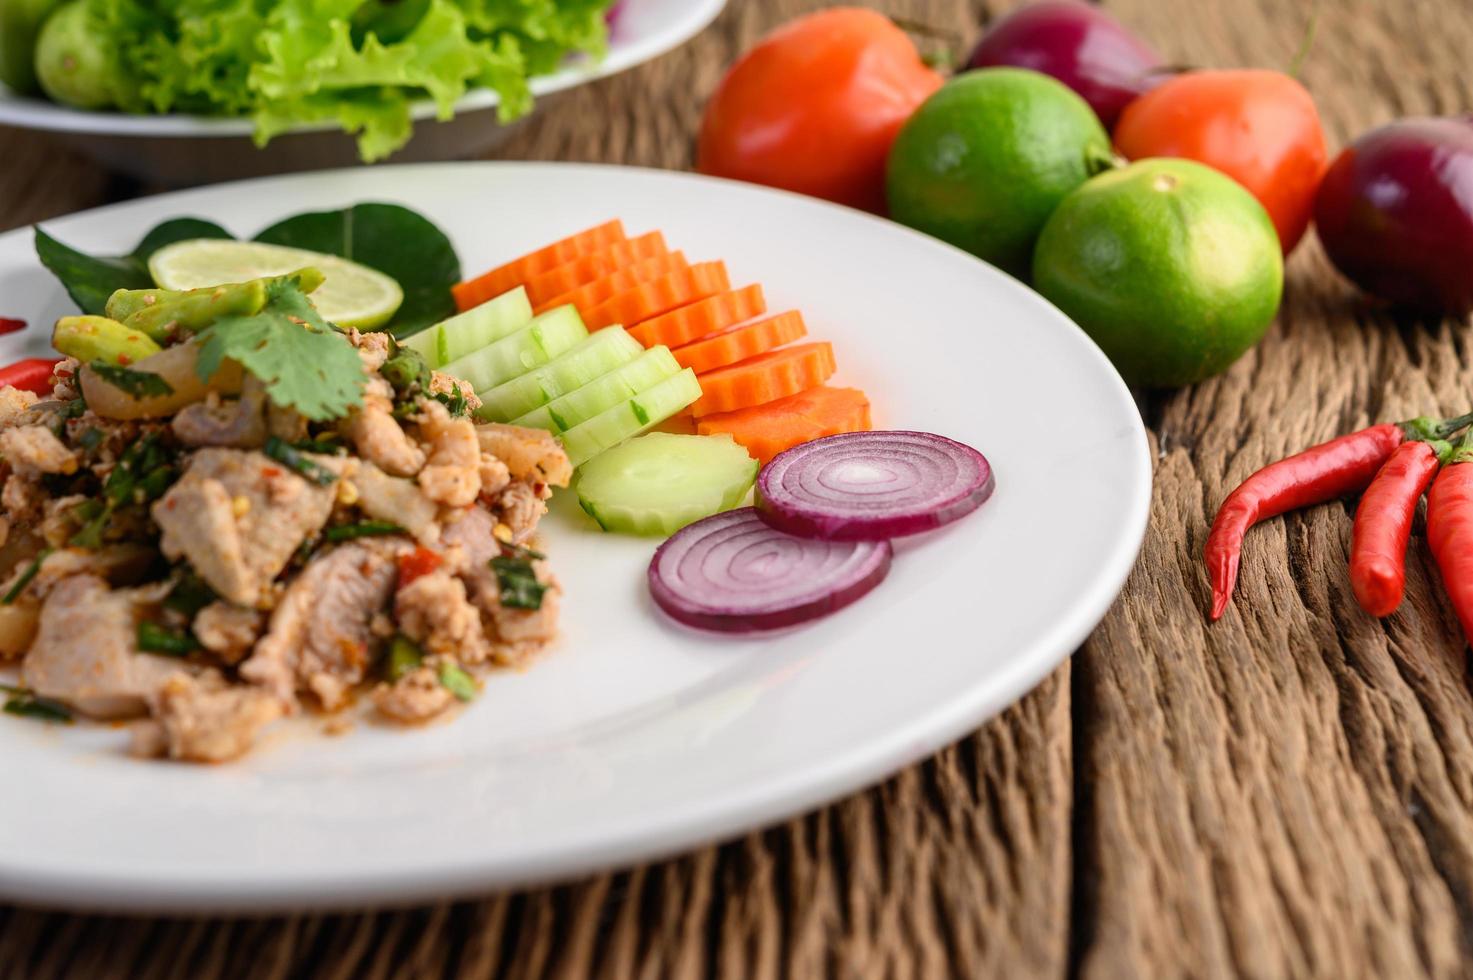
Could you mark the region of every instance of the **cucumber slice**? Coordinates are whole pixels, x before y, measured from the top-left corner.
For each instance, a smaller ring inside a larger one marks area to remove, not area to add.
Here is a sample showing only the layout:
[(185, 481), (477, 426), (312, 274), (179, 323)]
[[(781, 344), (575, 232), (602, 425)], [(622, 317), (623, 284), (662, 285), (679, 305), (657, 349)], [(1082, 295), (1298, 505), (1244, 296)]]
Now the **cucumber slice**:
[(685, 369), (633, 397), (564, 432), (561, 438), (571, 464), (575, 467), (660, 423), (701, 397), (701, 387), (693, 371)]
[(528, 326), (533, 317), (533, 310), (524, 287), (518, 287), (510, 291), (411, 336), (399, 343), (420, 353), (432, 368), (439, 368)]
[(523, 415), (632, 361), (644, 353), (645, 348), (622, 328), (614, 326), (596, 332), (565, 353), (537, 369), (480, 394), (483, 404), (476, 414), (484, 420), (502, 422)]
[(587, 337), (587, 331), (574, 306), (564, 306), (548, 312), (532, 320), (530, 324), (518, 331), (442, 366), (440, 370), (467, 383), (477, 392), (491, 389), (546, 363), (571, 349)]
[(559, 432), (565, 431), (629, 399), (680, 372), (681, 368), (667, 347), (658, 345), (625, 365), (599, 377), (581, 387), (513, 420), (513, 424)]
[(632, 534), (667, 536), (695, 521), (741, 504), (751, 489), (760, 464), (729, 436), (679, 435), (653, 431), (621, 444), (588, 461), (578, 472), (574, 486), (581, 506), (604, 530)]

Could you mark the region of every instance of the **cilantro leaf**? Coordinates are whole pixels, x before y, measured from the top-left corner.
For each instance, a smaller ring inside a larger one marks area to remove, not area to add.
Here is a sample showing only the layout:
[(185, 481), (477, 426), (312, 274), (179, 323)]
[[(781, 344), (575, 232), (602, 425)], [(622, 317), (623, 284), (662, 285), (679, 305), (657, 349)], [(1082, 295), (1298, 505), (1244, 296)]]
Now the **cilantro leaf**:
[(310, 420), (325, 421), (345, 416), (351, 408), (361, 405), (365, 377), (359, 356), (349, 343), (321, 318), (293, 278), (286, 277), (270, 284), (266, 306), (256, 315), (223, 317), (196, 336), (201, 345), (196, 369), (201, 378), (210, 378), (224, 359), (232, 359), (265, 384), (268, 397), (278, 406), (294, 409)]

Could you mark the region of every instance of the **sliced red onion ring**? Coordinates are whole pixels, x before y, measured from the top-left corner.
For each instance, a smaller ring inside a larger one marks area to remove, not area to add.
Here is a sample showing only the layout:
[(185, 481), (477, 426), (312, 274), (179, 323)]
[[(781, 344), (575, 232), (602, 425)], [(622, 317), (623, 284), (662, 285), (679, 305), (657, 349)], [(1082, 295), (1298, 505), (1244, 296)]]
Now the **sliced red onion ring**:
[(685, 527), (658, 547), (649, 567), (649, 586), (655, 602), (671, 617), (690, 626), (724, 632), (751, 632), (776, 629), (801, 623), (829, 614), (859, 599), (886, 577), (893, 552), (888, 542), (834, 542), (795, 537), (772, 528), (750, 507), (720, 513)]
[(979, 507), (992, 494), (995, 483), (990, 464), (982, 454), (963, 444), (936, 434), (910, 431), (872, 431), (834, 435), (804, 443), (778, 454), (760, 472), (755, 503), (763, 519), (776, 528), (798, 536), (837, 541), (881, 541), (927, 531), (957, 520)]

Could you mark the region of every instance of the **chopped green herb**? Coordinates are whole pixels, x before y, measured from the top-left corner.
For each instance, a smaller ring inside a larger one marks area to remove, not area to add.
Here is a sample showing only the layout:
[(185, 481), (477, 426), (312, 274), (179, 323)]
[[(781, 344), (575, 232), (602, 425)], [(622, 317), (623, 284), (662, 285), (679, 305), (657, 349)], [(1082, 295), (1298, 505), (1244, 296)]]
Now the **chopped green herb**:
[(108, 363), (99, 359), (90, 363), (91, 370), (108, 383), (137, 398), (159, 397), (174, 394), (174, 388), (161, 376), (155, 373), (128, 368)]
[(363, 537), (388, 535), (406, 533), (405, 528), (392, 522), (372, 520), (349, 524), (339, 525), (326, 529), (323, 536), (328, 542), (339, 542)]
[(541, 608), (543, 597), (548, 587), (538, 582), (530, 558), (497, 557), (490, 560), (489, 564), (495, 573), (500, 587), (500, 602), (503, 607), (535, 610)]
[(193, 618), (199, 611), (216, 600), (217, 596), (197, 573), (185, 566), (176, 583), (161, 603), (164, 607)]
[(103, 431), (95, 427), (90, 427), (78, 436), (77, 441), (78, 445), (89, 453), (96, 450), (106, 438)]
[(31, 562), (12, 586), (0, 600), (0, 605), (9, 605), (15, 602), (38, 574), (44, 561), (52, 553), (50, 548), (41, 551)]
[(90, 521), (104, 512), (105, 506), (102, 501), (94, 499), (88, 499), (71, 508), (70, 513), (73, 518), (81, 522)]
[(103, 536), (108, 518), (112, 512), (112, 506), (110, 502), (103, 507), (102, 511), (87, 521), (68, 541), (71, 546), (95, 551), (103, 546)]
[(417, 644), (402, 634), (396, 634), (391, 641), (386, 668), (388, 678), (391, 683), (398, 681), (420, 667), (423, 661), (423, 654)]
[(463, 417), (468, 413), (467, 401), (458, 383), (453, 385), (453, 393), (435, 393), (433, 397), (445, 405), (450, 415), (454, 417)]
[(464, 702), (468, 702), (474, 699), (478, 693), (478, 688), (473, 678), (464, 670), (453, 662), (445, 661), (439, 667), (438, 676), (440, 683), (458, 699)]
[(311, 420), (322, 421), (346, 416), (351, 409), (361, 404), (365, 378), (361, 362), (354, 348), (320, 316), (292, 276), (271, 282), (266, 305), (257, 315), (223, 317), (196, 335), (201, 347), (196, 369), (201, 379), (213, 376), (225, 359), (232, 359), (265, 384), (267, 396), (280, 407), (292, 408)]
[(347, 453), (347, 447), (340, 442), (335, 434), (329, 433), (313, 439), (306, 439), (297, 441), (290, 444), (296, 450), (324, 455), (341, 455)]
[(136, 643), (139, 650), (149, 653), (178, 657), (183, 657), (201, 648), (199, 642), (192, 632), (185, 630), (175, 631), (156, 623), (145, 620), (139, 622), (137, 628)]
[(58, 417), (64, 421), (69, 421), (80, 417), (88, 410), (85, 398), (79, 395), (77, 397), (65, 402), (61, 410), (57, 412)]
[(72, 714), (66, 706), (58, 702), (37, 695), (27, 689), (4, 684), (0, 684), (0, 689), (12, 695), (3, 704), (3, 712), (17, 716), (62, 723), (71, 723)]
[(286, 441), (274, 436), (268, 439), (264, 448), (265, 454), (293, 470), (306, 479), (321, 486), (329, 485), (337, 479), (335, 474), (305, 456)]

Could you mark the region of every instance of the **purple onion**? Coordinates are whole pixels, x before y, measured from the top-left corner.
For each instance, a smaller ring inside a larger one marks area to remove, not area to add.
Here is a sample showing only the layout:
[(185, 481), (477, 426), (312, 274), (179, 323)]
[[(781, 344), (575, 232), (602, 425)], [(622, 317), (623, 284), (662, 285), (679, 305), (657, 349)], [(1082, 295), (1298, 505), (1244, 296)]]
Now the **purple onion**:
[(1447, 118), (1406, 118), (1378, 128), (1358, 138), (1335, 159), (1321, 181), (1315, 204), (1315, 223), (1326, 252), (1340, 271), (1370, 294), (1415, 311), (1461, 314), (1473, 308), (1473, 115)]
[(1152, 77), (1152, 70), (1162, 65), (1157, 53), (1101, 8), (1067, 0), (1047, 0), (1022, 7), (997, 21), (986, 31), (965, 67), (1011, 66), (1031, 69), (1054, 77), (1087, 100), (1107, 128), (1111, 128), (1126, 104), (1161, 79)]
[(948, 524), (974, 511), (992, 494), (995, 482), (991, 466), (981, 452), (937, 434), (908, 431), (873, 431), (835, 435), (800, 444), (775, 456), (761, 471), (757, 485), (757, 509), (765, 521), (776, 528), (798, 536), (847, 541), (878, 541), (923, 532)]
[(777, 629), (810, 621), (849, 605), (873, 589), (888, 573), (893, 552), (888, 542), (833, 542), (794, 537), (768, 526), (751, 507), (717, 514), (683, 528), (658, 548), (648, 569), (649, 588), (656, 604), (675, 620), (701, 629), (741, 633)]

